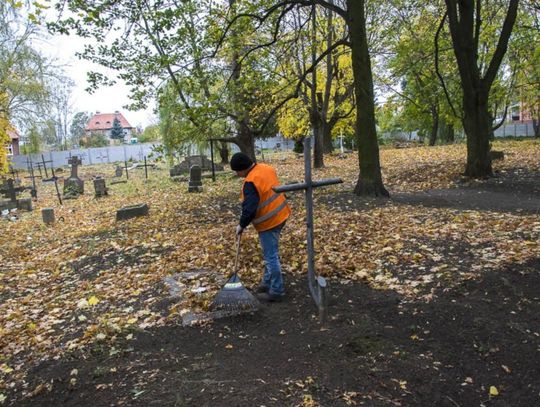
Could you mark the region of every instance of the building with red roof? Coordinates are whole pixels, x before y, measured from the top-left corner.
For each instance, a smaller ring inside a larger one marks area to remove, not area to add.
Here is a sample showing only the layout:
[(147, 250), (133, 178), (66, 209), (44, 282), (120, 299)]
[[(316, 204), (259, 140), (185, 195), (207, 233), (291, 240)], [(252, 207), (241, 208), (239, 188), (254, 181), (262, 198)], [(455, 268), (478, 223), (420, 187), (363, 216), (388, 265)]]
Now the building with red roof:
[(115, 111), (114, 113), (104, 113), (96, 112), (89, 121), (86, 126), (85, 129), (86, 134), (89, 135), (93, 133), (101, 133), (105, 135), (109, 138), (111, 138), (111, 132), (115, 118), (119, 120), (120, 124), (124, 131), (124, 141), (129, 142), (131, 138), (134, 129), (131, 125), (119, 111)]
[(14, 155), (18, 155), (20, 154), (19, 141), (19, 136), (16, 130), (12, 129), (8, 129), (7, 133), (11, 140), (11, 143), (7, 145), (8, 155), (12, 156)]

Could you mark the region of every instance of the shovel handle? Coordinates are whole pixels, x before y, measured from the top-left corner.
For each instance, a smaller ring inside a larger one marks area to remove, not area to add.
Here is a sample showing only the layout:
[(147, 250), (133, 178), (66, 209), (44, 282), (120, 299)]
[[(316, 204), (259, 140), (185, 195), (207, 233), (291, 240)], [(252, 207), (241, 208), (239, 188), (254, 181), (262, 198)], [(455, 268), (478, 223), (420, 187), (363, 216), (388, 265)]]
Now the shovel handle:
[(241, 233), (237, 235), (236, 243), (236, 254), (234, 266), (234, 276), (236, 276), (238, 271), (238, 265), (240, 250), (240, 243), (242, 234)]

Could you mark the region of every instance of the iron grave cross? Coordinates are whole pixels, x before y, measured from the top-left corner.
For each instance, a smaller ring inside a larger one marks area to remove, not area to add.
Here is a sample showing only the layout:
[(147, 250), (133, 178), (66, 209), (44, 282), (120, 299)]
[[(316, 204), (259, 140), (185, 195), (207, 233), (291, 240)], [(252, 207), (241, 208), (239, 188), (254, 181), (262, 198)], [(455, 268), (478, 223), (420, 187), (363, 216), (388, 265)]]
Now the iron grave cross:
[(339, 178), (323, 179), (314, 182), (311, 177), (311, 137), (304, 138), (304, 152), (305, 178), (303, 183), (299, 183), (279, 186), (272, 188), (277, 193), (305, 190), (307, 238), (308, 280), (310, 293), (316, 304), (319, 310), (319, 320), (322, 326), (325, 323), (327, 311), (327, 300), (326, 293), (327, 283), (323, 276), (315, 276), (313, 224), (313, 188), (336, 184), (344, 182)]

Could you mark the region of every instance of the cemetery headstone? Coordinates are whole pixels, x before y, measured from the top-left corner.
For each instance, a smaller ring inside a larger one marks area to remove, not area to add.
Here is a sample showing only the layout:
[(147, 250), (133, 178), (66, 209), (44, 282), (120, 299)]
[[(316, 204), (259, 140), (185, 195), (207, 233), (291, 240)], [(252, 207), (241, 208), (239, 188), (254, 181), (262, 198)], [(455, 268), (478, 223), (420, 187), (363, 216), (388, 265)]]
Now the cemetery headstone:
[(0, 210), (10, 209), (19, 209), (28, 211), (32, 211), (32, 202), (31, 198), (17, 199), (17, 194), (27, 189), (26, 187), (22, 186), (18, 186), (16, 187), (13, 179), (8, 179), (5, 184), (0, 187), (0, 194), (8, 198), (10, 200), (0, 202)]
[(30, 198), (22, 198), (17, 200), (17, 209), (28, 211), (32, 211), (33, 210), (32, 199)]
[(122, 177), (123, 173), (123, 168), (124, 167), (117, 165), (115, 171), (115, 177)]
[[(189, 173), (192, 166), (197, 164), (201, 169), (203, 171), (208, 171), (212, 170), (212, 161), (203, 155), (195, 156), (186, 157), (184, 161), (174, 166), (170, 170), (170, 177), (178, 176)], [(214, 167), (215, 171), (222, 171), (225, 169), (222, 165), (214, 163)]]
[(148, 215), (149, 209), (148, 204), (139, 204), (123, 207), (117, 210), (116, 217), (116, 221), (130, 219), (136, 217)]
[(78, 176), (78, 166), (82, 164), (81, 160), (78, 156), (74, 155), (67, 161), (71, 166), (71, 173), (69, 178), (64, 181), (64, 187), (63, 192), (65, 198), (75, 198), (79, 195), (84, 194), (84, 182)]
[(100, 178), (95, 178), (93, 181), (95, 192), (95, 197), (100, 197), (107, 196), (108, 194), (108, 190), (106, 186), (105, 180), (106, 179), (98, 177)]
[(188, 192), (201, 192), (202, 190), (202, 172), (201, 168), (197, 165), (193, 165), (190, 170), (190, 176), (189, 183)]
[(54, 209), (52, 208), (42, 208), (42, 210), (41, 210), (43, 222), (46, 224), (52, 224), (55, 222), (55, 218)]

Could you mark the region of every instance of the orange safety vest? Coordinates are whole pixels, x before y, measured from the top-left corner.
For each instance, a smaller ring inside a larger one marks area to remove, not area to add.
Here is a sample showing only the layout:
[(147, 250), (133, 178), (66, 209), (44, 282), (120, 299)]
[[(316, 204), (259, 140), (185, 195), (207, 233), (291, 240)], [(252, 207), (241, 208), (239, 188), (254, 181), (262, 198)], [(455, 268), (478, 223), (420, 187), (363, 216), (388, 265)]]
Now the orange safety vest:
[[(271, 188), (280, 185), (276, 172), (271, 166), (264, 164), (256, 164), (249, 172), (243, 182), (252, 182), (257, 190), (259, 197), (259, 204), (255, 218), (252, 222), (256, 230), (260, 232), (271, 229), (281, 224), (287, 220), (291, 212), (291, 210), (286, 200), (284, 193), (275, 193)], [(245, 189), (243, 184), (241, 195), (242, 202), (244, 200), (243, 189)]]

